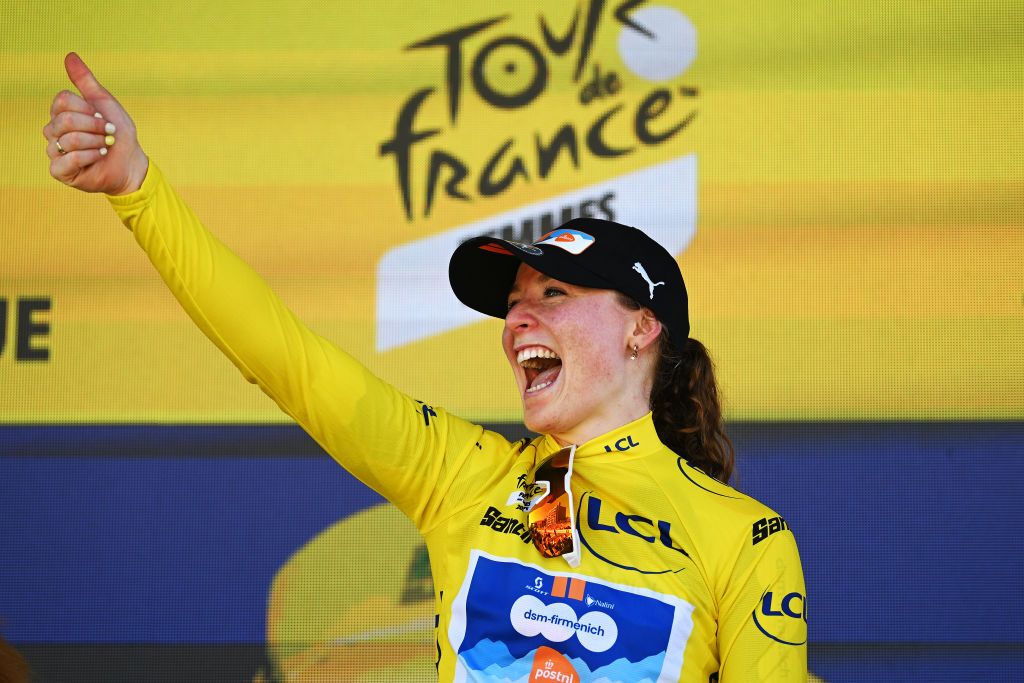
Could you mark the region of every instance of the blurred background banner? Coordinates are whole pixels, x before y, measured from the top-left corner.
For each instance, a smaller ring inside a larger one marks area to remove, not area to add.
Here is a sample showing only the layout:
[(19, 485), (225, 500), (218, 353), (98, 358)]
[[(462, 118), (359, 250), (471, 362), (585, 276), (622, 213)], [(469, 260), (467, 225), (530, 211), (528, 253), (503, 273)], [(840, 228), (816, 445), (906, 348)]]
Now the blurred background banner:
[(530, 243), (571, 216), (611, 218), (646, 229), (678, 257), (689, 287), (693, 332), (713, 352), (740, 456), (740, 487), (780, 511), (797, 535), (807, 572), (812, 671), (830, 681), (1024, 675), (1024, 549), (1015, 539), (1024, 520), (1016, 489), (1024, 471), (1024, 6), (1013, 0), (921, 3), (574, 0), (563, 2), (217, 3), (22, 2), (0, 8), (0, 629), (50, 680), (173, 679), (193, 660), (192, 680), (268, 680), (287, 674), (367, 680), (429, 676), (434, 656), (432, 593), (417, 538), (405, 521), (321, 453), (192, 326), (102, 198), (74, 192), (49, 178), (41, 133), (53, 95), (67, 86), (62, 55), (77, 50), (134, 117), (145, 149), (206, 224), (261, 273), (302, 319), (407, 393), (512, 435), (521, 434), (518, 400), (499, 343), (501, 324), (460, 308), (446, 285), (447, 256), (461, 240), (485, 232)]
[[(477, 378), (508, 376), (495, 323), (463, 321), (444, 280), (450, 240), (424, 258), (402, 261), (395, 253), (434, 237), (504, 230), (530, 241), (566, 215), (610, 216), (680, 238), (676, 249), (692, 294), (694, 333), (716, 353), (734, 419), (1020, 419), (1024, 414), (1022, 173), (1021, 8), (1016, 2), (878, 3), (647, 3), (583, 1), (497, 4), (487, 12), (476, 3), (284, 5), (268, 2), (222, 3), (197, 11), (192, 3), (21, 3), (4, 9), (0, 194), (6, 227), (0, 259), (7, 310), (0, 417), (4, 422), (283, 421), (279, 411), (244, 383), (184, 317), (103, 201), (57, 186), (47, 175), (40, 133), (52, 94), (67, 85), (60, 57), (76, 48), (136, 118), (144, 146), (206, 223), (264, 274), (301, 317), (402, 388), (477, 420), (514, 420), (519, 407), (510, 381), (499, 391), (481, 392)], [(438, 325), (417, 333), (418, 303), (433, 299)], [(634, 183), (630, 176), (689, 158), (692, 173), (654, 172)], [(46, 350), (46, 360), (17, 362), (21, 353)], [(406, 285), (410, 305), (388, 306)]]

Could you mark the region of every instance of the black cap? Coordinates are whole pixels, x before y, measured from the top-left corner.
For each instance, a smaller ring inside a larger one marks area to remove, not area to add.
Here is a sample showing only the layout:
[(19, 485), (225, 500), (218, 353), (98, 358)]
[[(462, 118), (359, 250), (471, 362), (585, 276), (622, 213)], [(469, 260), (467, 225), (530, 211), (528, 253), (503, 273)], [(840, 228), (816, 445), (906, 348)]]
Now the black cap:
[(650, 309), (668, 330), (673, 347), (681, 352), (689, 335), (688, 304), (686, 288), (677, 262), (667, 250), (641, 230), (614, 222), (592, 218), (575, 218), (531, 244), (485, 236), (473, 238), (460, 245), (453, 254), (449, 266), (449, 277), (452, 288), (458, 299), (471, 308), (487, 315), (503, 319), (507, 312), (507, 299), (520, 264), (525, 263), (545, 275), (570, 284), (619, 291)]

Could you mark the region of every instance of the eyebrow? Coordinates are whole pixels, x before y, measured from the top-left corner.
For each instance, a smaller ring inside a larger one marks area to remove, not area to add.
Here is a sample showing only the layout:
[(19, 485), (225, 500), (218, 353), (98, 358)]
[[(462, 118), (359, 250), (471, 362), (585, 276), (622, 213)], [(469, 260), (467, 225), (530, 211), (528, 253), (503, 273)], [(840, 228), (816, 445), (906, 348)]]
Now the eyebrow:
[[(509, 291), (509, 295), (519, 292), (522, 288), (516, 283), (514, 283)], [(552, 281), (554, 278), (542, 274), (542, 276), (539, 280), (539, 283), (542, 284)]]

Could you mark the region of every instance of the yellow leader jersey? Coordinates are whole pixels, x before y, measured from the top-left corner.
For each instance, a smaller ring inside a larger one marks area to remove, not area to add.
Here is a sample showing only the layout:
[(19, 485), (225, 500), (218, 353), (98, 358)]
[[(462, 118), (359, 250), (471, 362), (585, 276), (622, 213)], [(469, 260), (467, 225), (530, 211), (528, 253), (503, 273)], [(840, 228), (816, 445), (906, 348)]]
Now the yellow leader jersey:
[(210, 234), (151, 164), (146, 181), (137, 193), (108, 199), (193, 320), (242, 372), (306, 430), (339, 463), (402, 510), (423, 534), (428, 548), (437, 604), (438, 675), (441, 681), (604, 683), (806, 681), (806, 596), (797, 546), (784, 520), (762, 504), (705, 475), (661, 443), (649, 415), (577, 447), (571, 486), (583, 557), (574, 570), (561, 558), (544, 558), (534, 549), (526, 521), (531, 466), (560, 447), (551, 436), (515, 442), (405, 395), (368, 372), (359, 362), (301, 324), (254, 271)]

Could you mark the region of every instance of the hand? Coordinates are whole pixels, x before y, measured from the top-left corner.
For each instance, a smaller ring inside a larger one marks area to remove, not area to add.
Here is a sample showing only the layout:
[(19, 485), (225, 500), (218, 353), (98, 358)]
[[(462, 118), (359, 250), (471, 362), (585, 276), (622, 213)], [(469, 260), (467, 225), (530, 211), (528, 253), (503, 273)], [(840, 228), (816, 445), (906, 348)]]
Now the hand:
[[(51, 119), (42, 130), (47, 142), (46, 152), (50, 160), (50, 173), (58, 181), (87, 192), (102, 192), (113, 195), (127, 194), (140, 188), (146, 175), (149, 161), (138, 142), (134, 123), (120, 104), (98, 81), (78, 55), (72, 52), (65, 57), (65, 68), (70, 79), (82, 96), (66, 90), (57, 94), (51, 106)], [(108, 146), (109, 136), (114, 138), (114, 144)]]

